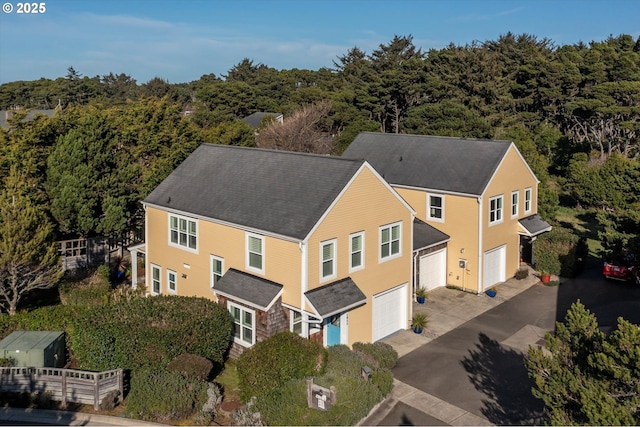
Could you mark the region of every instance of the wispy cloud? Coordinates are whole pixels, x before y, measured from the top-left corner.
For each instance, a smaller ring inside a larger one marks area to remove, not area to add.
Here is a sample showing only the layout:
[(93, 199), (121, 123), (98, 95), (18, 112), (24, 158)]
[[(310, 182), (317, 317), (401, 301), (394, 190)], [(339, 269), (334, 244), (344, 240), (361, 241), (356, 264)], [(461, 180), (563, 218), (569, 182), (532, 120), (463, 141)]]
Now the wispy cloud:
[(128, 15), (100, 15), (92, 13), (84, 13), (77, 15), (82, 19), (86, 19), (86, 20), (118, 27), (126, 27), (142, 29), (150, 29), (165, 30), (174, 28), (175, 24), (159, 20), (140, 18)]
[(463, 23), (479, 22), (492, 20), (515, 14), (525, 9), (524, 7), (519, 7), (506, 10), (502, 10), (492, 13), (473, 14), (461, 15), (457, 16), (450, 20), (450, 22)]

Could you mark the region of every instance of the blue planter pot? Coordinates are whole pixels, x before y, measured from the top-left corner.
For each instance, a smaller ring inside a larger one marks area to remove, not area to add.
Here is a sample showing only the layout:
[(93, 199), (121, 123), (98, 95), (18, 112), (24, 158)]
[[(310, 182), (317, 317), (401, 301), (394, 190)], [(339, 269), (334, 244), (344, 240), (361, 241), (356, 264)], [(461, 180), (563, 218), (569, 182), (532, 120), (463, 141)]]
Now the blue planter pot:
[(493, 289), (490, 289), (486, 291), (486, 293), (489, 297), (494, 298), (496, 296), (497, 292)]
[(419, 334), (421, 334), (423, 330), (423, 328), (418, 328), (414, 327), (413, 329), (414, 333)]
[(417, 302), (420, 304), (424, 304), (426, 299), (426, 297), (422, 296), (418, 296), (417, 298)]

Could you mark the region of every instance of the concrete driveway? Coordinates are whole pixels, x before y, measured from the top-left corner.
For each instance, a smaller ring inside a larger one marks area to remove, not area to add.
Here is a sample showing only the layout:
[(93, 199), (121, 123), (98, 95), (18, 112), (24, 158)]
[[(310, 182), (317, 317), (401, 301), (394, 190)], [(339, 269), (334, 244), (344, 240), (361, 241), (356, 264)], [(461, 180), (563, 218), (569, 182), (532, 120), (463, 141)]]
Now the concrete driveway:
[(438, 424), (461, 425), (540, 425), (546, 422), (542, 403), (531, 395), (532, 382), (528, 377), (524, 364), (524, 357), (529, 345), (543, 345), (544, 333), (554, 330), (555, 321), (562, 321), (570, 305), (578, 299), (597, 316), (602, 329), (609, 330), (615, 327), (618, 315), (640, 325), (640, 287), (624, 283), (605, 281), (601, 276), (599, 262), (593, 261), (578, 278), (566, 280), (558, 288), (541, 285), (533, 275), (522, 281), (511, 280), (498, 286), (498, 296), (492, 299), (485, 295), (474, 295), (444, 288), (433, 291), (428, 303), (414, 309), (427, 312), (430, 317), (429, 330), (420, 337), (406, 330), (385, 340), (397, 349), (401, 357), (393, 372), (396, 379), (396, 386), (392, 394), (363, 424), (376, 425), (433, 425)]

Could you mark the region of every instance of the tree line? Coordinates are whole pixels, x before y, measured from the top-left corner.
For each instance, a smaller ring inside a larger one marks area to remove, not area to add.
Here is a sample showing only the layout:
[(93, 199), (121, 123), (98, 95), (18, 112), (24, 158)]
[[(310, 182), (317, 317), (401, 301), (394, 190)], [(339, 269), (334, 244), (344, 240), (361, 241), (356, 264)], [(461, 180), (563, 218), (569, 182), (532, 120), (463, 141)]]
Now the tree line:
[[(9, 128), (0, 130), (0, 186), (6, 207), (28, 202), (55, 235), (117, 235), (135, 226), (142, 214), (140, 201), (202, 142), (296, 150), (339, 155), (360, 131), (374, 131), (513, 140), (540, 180), (540, 213), (552, 221), (561, 196), (587, 208), (599, 208), (603, 237), (609, 248), (638, 245), (640, 201), (640, 40), (625, 34), (594, 43), (555, 46), (551, 40), (508, 33), (496, 40), (424, 51), (414, 45), (412, 36), (397, 36), (367, 54), (356, 46), (334, 60), (334, 68), (278, 70), (245, 58), (222, 76), (207, 74), (192, 83), (171, 84), (157, 77), (141, 85), (125, 74), (86, 77), (70, 66), (66, 77), (7, 83), (0, 86), (0, 108), (20, 107), (9, 121)], [(240, 120), (256, 111), (284, 113), (285, 123), (281, 125), (266, 120), (257, 131)], [(24, 109), (43, 109), (56, 107), (55, 117), (37, 117), (32, 121), (24, 121)], [(11, 218), (0, 221), (0, 239), (7, 241), (12, 232)]]

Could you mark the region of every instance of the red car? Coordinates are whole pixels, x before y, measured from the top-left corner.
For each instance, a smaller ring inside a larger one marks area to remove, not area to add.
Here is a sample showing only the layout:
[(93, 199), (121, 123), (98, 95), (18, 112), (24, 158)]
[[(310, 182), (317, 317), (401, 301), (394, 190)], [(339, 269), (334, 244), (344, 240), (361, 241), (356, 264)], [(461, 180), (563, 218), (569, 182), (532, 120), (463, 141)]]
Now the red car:
[(638, 266), (636, 258), (633, 254), (625, 254), (610, 262), (604, 262), (603, 273), (604, 277), (608, 279), (613, 279), (617, 280), (634, 282), (640, 285), (640, 276), (638, 273)]

